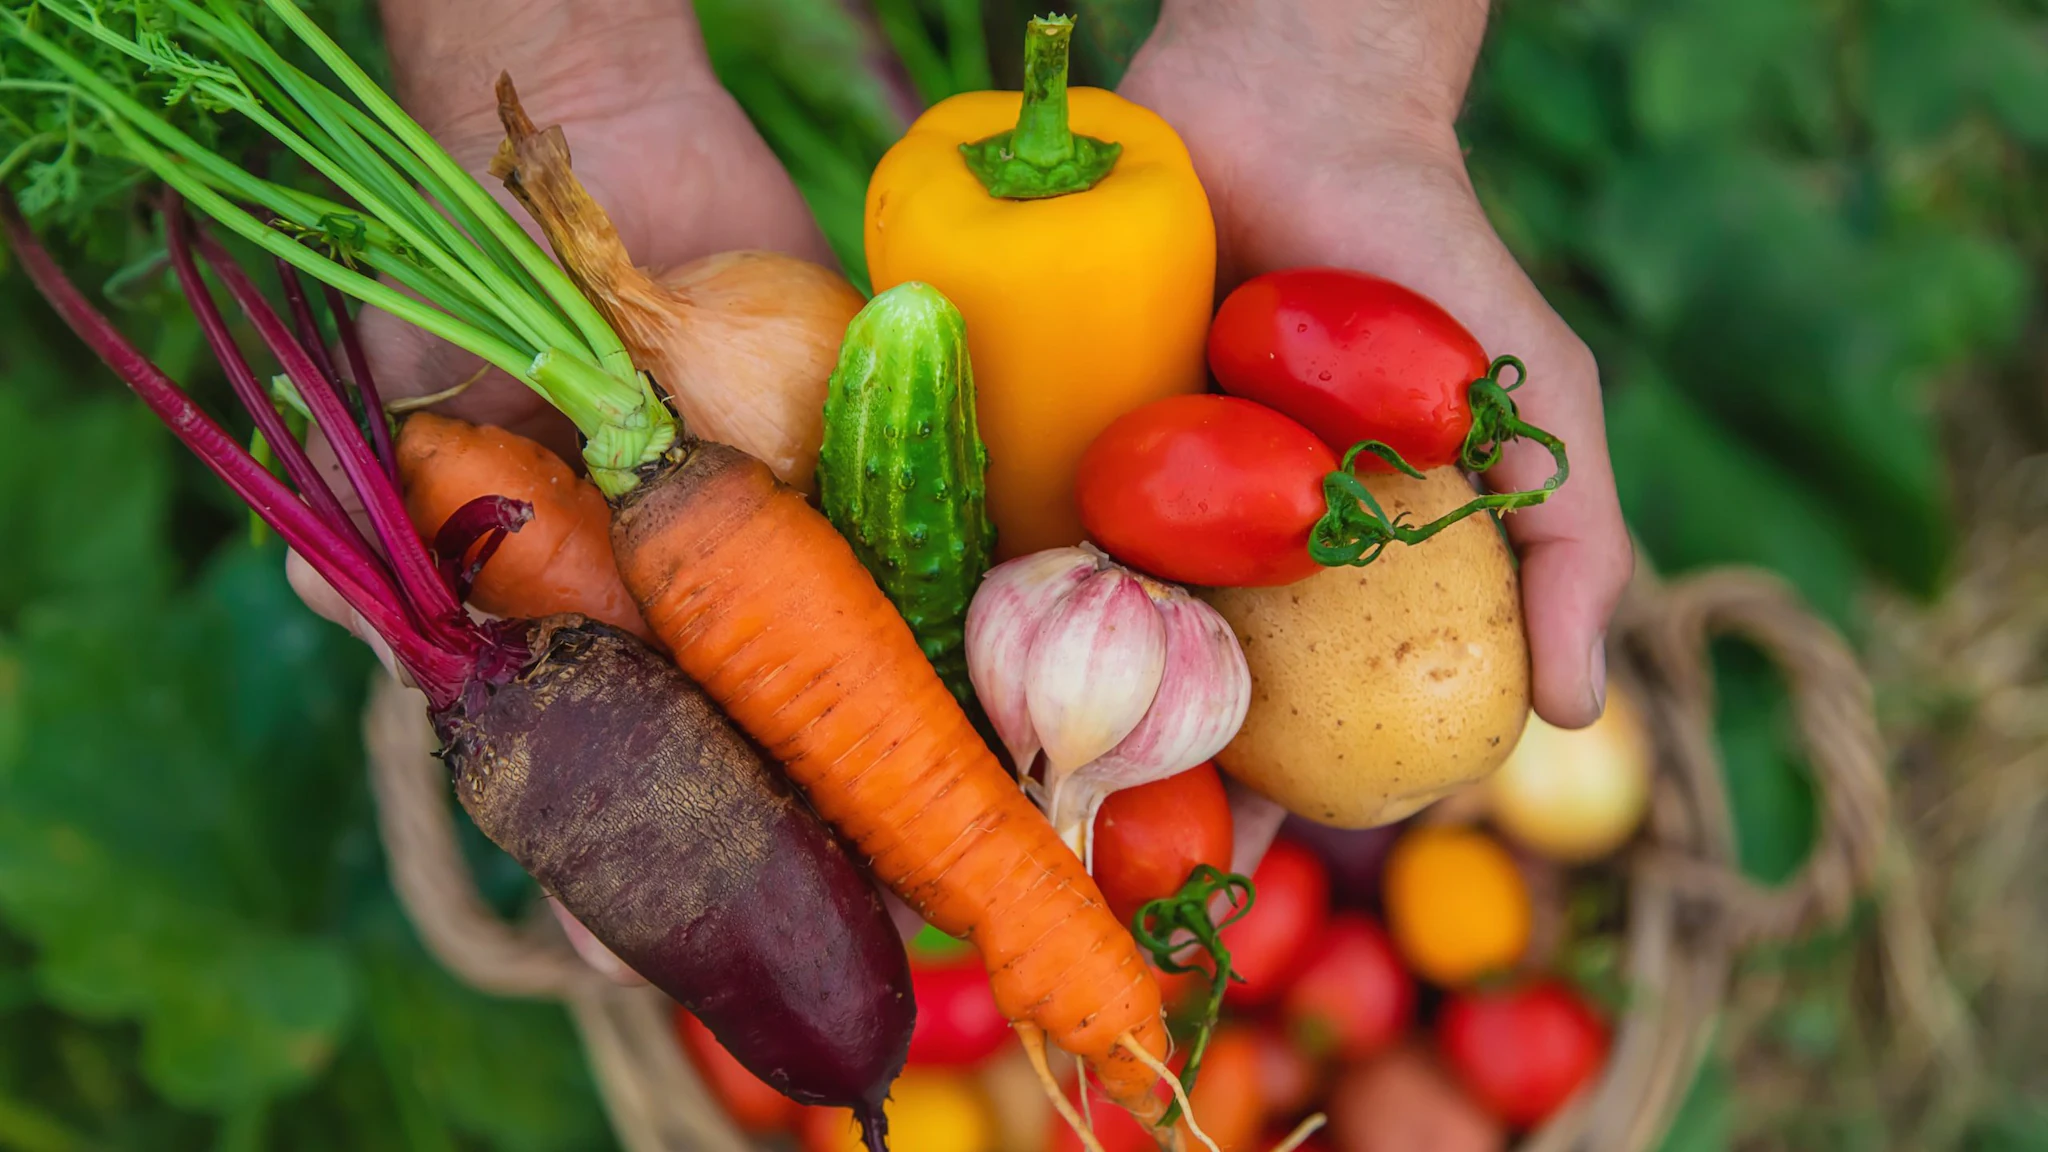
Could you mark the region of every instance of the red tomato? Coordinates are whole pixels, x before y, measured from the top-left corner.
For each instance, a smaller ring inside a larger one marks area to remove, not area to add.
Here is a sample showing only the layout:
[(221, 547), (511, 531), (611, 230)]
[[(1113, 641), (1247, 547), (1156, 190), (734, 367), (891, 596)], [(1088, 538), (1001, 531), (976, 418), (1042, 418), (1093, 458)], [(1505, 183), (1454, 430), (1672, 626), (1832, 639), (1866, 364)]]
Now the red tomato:
[(1094, 542), (1123, 562), (1170, 582), (1208, 586), (1260, 586), (1293, 583), (1321, 570), (1307, 552), (1310, 529), (1328, 508), (1321, 491), (1322, 478), (1337, 467), (1338, 459), (1313, 432), (1278, 412), (1246, 400), (1204, 394), (1170, 397), (1131, 411), (1107, 427), (1089, 446), (1079, 466), (1075, 490), (1083, 523)]
[(1525, 1129), (1540, 1125), (1598, 1073), (1605, 1061), (1609, 1040), (1607, 1027), (1576, 993), (1559, 981), (1545, 980), (1504, 991), (1461, 993), (1450, 998), (1438, 1018), (1438, 1043), (1450, 1068), (1479, 1102), (1510, 1125)]
[(918, 1011), (907, 1058), (911, 1066), (972, 1067), (997, 1052), (1013, 1034), (1008, 1021), (994, 1001), (987, 973), (977, 957), (970, 955), (968, 959), (933, 965), (913, 965), (911, 978)]
[(1307, 964), (1286, 991), (1280, 1008), (1292, 1034), (1311, 1051), (1326, 1054), (1344, 1062), (1355, 1062), (1391, 1047), (1402, 1039), (1414, 1018), (1417, 995), (1413, 979), (1403, 966), (1389, 937), (1377, 923), (1359, 914), (1343, 913), (1332, 919), (1313, 948)]
[(801, 1106), (754, 1075), (724, 1048), (705, 1025), (680, 1005), (674, 1013), (675, 1028), (682, 1046), (705, 1083), (737, 1126), (751, 1134), (768, 1134), (786, 1131), (801, 1112)]
[[(1323, 1070), (1312, 1057), (1283, 1030), (1270, 1024), (1256, 1026), (1254, 1037), (1258, 1044), (1260, 1091), (1271, 1115), (1286, 1117), (1303, 1112), (1313, 1103), (1320, 1088)], [(1268, 1145), (1279, 1143), (1273, 1139)]]
[[(1363, 440), (1389, 443), (1414, 468), (1425, 470), (1456, 462), (1472, 424), (1470, 385), (1488, 372), (1490, 360), (1478, 341), (1443, 308), (1416, 292), (1382, 278), (1336, 268), (1298, 268), (1269, 273), (1245, 282), (1226, 298), (1212, 324), (1208, 346), (1210, 368), (1225, 392), (1267, 405), (1305, 425), (1339, 453)], [(1387, 473), (1391, 467), (1369, 454), (1359, 456), (1358, 467)]]
[(1174, 776), (1112, 793), (1099, 809), (1094, 826), (1094, 878), (1117, 918), (1127, 925), (1143, 903), (1177, 893), (1195, 867), (1205, 863), (1227, 872), (1232, 852), (1233, 823), (1227, 797), (1213, 762), (1206, 762)]
[(1277, 839), (1254, 873), (1255, 900), (1249, 913), (1223, 930), (1221, 939), (1232, 955), (1233, 967), (1245, 980), (1231, 983), (1225, 1002), (1249, 1008), (1277, 1001), (1306, 962), (1329, 917), (1329, 880), (1323, 865), (1314, 853), (1294, 841)]

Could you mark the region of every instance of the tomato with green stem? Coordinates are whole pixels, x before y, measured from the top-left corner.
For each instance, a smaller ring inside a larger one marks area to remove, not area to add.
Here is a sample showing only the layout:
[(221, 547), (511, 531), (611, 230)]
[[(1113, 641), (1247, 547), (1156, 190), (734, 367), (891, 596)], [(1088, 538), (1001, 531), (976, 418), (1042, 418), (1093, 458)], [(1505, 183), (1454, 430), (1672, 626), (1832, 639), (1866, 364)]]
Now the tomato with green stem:
[(1169, 582), (1207, 587), (1255, 587), (1293, 584), (1328, 566), (1370, 564), (1390, 543), (1414, 544), (1483, 509), (1512, 509), (1539, 501), (1547, 491), (1483, 495), (1423, 525), (1391, 519), (1352, 469), (1364, 457), (1385, 460), (1409, 475), (1421, 476), (1382, 443), (1366, 442), (1350, 446), (1341, 458), (1311, 430), (1282, 413), (1243, 398), (1202, 394), (1172, 397), (1132, 410), (1108, 426), (1085, 451), (1076, 478), (1076, 497), (1084, 527), (1094, 542), (1122, 562)]
[(1278, 412), (1247, 400), (1206, 394), (1168, 398), (1131, 411), (1108, 426), (1084, 453), (1075, 484), (1079, 511), (1091, 539), (1119, 560), (1172, 583), (1227, 587), (1285, 584), (1306, 578), (1320, 568), (1308, 552), (1310, 532), (1325, 510), (1322, 479), (1337, 467), (1337, 456), (1307, 428)]
[(1384, 447), (1360, 464), (1375, 472), (1455, 466), (1478, 473), (1494, 466), (1505, 443), (1520, 437), (1544, 445), (1555, 457), (1556, 473), (1539, 490), (1497, 495), (1492, 506), (1504, 510), (1540, 501), (1569, 475), (1564, 444), (1548, 432), (1522, 420), (1512, 395), (1525, 381), (1525, 366), (1513, 356), (1490, 358), (1477, 339), (1436, 302), (1393, 281), (1344, 268), (1306, 267), (1269, 272), (1243, 283), (1224, 300), (1212, 324), (1207, 348), (1212, 372), (1225, 392), (1262, 403), (1299, 421), (1338, 451), (1366, 443)]
[(1208, 864), (1222, 870), (1231, 863), (1233, 824), (1227, 796), (1213, 762), (1205, 762), (1185, 772), (1112, 793), (1097, 812), (1093, 830), (1093, 876), (1113, 912), (1127, 924), (1145, 903), (1173, 895), (1198, 865)]

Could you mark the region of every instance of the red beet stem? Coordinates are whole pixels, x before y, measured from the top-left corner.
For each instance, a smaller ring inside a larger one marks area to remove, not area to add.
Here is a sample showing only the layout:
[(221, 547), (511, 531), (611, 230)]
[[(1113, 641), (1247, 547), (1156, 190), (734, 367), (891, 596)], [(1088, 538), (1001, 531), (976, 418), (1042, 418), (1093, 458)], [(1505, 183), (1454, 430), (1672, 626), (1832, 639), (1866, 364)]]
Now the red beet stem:
[(375, 558), (346, 541), (201, 410), (81, 295), (34, 236), (11, 197), (0, 191), (0, 227), (34, 285), (80, 339), (111, 368), (193, 453), (311, 564), (391, 645), (394, 653), (438, 706), (452, 705), (476, 661), (434, 643), (413, 627), (398, 608), (397, 592), (379, 568)]
[(306, 351), (323, 377), (337, 388), (341, 388), (341, 381), (329, 356), (297, 268), (279, 256), (275, 262), (286, 301), (299, 342)]
[(349, 313), (345, 298), (339, 290), (330, 285), (323, 285), (326, 302), (333, 316), (349, 371), (368, 419), (372, 446), (386, 473), (395, 485), (398, 481), (397, 463), (388, 420), (354, 322)]
[[(455, 589), (458, 597), (466, 599), (476, 577), (510, 532), (517, 531), (532, 519), (533, 511), (531, 503), (497, 495), (485, 495), (471, 500), (452, 513), (437, 531), (431, 548), (444, 576)], [(476, 553), (466, 561), (472, 548)]]
[(395, 487), (379, 465), (345, 405), (251, 280), (204, 230), (195, 230), (196, 245), (298, 389), (334, 449), (347, 479), (363, 502), (375, 534), (406, 597), (405, 603), (427, 634), (446, 640), (458, 634), (467, 617), (438, 573), (405, 511)]
[(298, 440), (292, 435), (233, 340), (215, 300), (200, 275), (190, 247), (189, 224), (182, 210), (167, 204), (165, 215), (167, 247), (176, 277), (193, 310), (205, 339), (225, 372), (236, 395), (249, 412), (263, 437), (280, 459), (290, 480), (318, 516), (355, 552), (368, 554), (369, 546), (331, 489), (326, 485)]

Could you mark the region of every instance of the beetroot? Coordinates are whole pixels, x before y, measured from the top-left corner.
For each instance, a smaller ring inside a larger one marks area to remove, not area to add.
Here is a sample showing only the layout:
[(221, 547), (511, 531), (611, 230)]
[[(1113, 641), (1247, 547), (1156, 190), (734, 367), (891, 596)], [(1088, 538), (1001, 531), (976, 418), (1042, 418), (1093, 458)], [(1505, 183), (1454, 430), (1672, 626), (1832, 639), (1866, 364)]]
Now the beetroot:
[(627, 965), (686, 1006), (745, 1067), (784, 1093), (805, 1104), (856, 1105), (894, 1078), (905, 1060), (914, 1013), (906, 953), (875, 889), (766, 759), (669, 660), (625, 632), (574, 616), (531, 621), (526, 641), (532, 657), (516, 677), (434, 715), (460, 800), (481, 830), (514, 857)]

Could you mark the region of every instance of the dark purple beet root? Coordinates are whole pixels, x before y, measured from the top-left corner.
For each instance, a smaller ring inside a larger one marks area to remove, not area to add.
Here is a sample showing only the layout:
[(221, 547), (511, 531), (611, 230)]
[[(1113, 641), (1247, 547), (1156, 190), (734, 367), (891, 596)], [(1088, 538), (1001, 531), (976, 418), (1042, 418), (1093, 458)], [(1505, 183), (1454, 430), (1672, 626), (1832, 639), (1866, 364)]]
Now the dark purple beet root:
[(473, 688), (467, 700), (435, 715), (460, 800), (477, 824), (627, 964), (696, 1014), (736, 1058), (770, 1084), (802, 1103), (847, 1106), (879, 1123), (881, 1101), (905, 1060), (915, 1015), (906, 954), (875, 889), (772, 765), (669, 660), (623, 632), (573, 616), (531, 622), (532, 665), (508, 684)]

